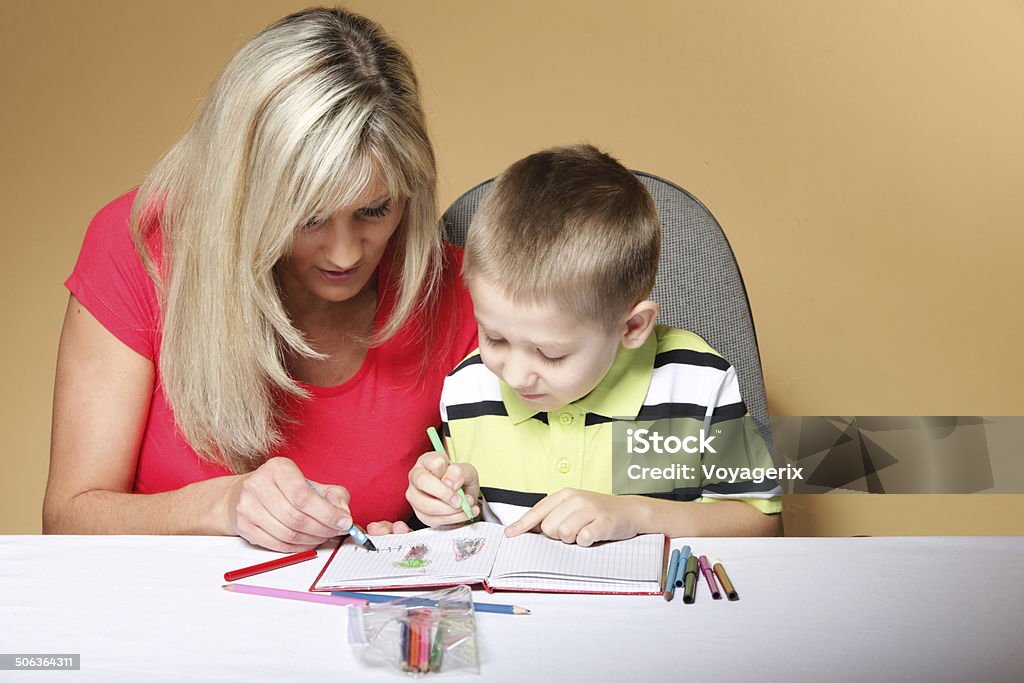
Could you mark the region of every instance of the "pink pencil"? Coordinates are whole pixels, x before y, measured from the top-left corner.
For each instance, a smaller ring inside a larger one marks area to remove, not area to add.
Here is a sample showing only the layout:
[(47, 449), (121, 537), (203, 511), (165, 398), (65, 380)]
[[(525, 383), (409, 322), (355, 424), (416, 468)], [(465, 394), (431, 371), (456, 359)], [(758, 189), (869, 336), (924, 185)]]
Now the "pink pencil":
[(363, 599), (319, 594), (307, 592), (270, 588), (235, 583), (221, 586), (228, 591), (270, 597), (337, 605), (366, 605), (367, 601)]

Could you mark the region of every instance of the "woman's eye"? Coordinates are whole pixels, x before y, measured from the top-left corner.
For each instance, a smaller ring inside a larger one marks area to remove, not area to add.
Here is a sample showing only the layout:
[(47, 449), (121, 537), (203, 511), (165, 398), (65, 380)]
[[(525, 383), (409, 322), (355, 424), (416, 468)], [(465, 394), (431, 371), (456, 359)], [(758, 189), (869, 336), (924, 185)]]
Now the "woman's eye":
[(322, 224), (323, 220), (320, 216), (311, 216), (303, 225), (304, 229), (309, 229), (314, 228)]
[(390, 213), (392, 206), (391, 198), (390, 198), (383, 203), (375, 207), (367, 207), (360, 209), (360, 213), (363, 217), (372, 218), (382, 218)]

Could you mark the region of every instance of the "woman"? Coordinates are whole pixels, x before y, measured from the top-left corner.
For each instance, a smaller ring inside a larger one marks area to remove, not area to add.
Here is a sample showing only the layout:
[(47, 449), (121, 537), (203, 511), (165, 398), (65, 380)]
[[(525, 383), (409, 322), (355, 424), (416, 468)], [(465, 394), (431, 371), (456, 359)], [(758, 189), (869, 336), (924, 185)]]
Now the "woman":
[(254, 38), (236, 54), (212, 88), (191, 128), (159, 162), (141, 187), (106, 206), (91, 223), (68, 287), (71, 295), (59, 347), (49, 479), (44, 504), (44, 531), (52, 533), (237, 534), (260, 546), (286, 552), (308, 548), (367, 520), (404, 519), (410, 512), (404, 497), (407, 474), (416, 457), (428, 449), (424, 428), (436, 422), (443, 374), (476, 345), (476, 328), (468, 298), (458, 276), (462, 253), (442, 243), (436, 215), (434, 155), (425, 128), (416, 79), (407, 56), (371, 21), (342, 10), (312, 9), (286, 17)]

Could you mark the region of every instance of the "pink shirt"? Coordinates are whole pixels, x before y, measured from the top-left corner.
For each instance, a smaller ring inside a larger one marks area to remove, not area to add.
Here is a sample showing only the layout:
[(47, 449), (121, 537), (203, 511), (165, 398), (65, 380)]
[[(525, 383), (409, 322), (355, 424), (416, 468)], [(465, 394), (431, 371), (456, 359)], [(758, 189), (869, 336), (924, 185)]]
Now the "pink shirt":
[[(309, 479), (327, 484), (341, 484), (350, 491), (353, 516), (360, 525), (377, 520), (404, 520), (412, 513), (404, 497), (408, 471), (421, 453), (431, 450), (425, 427), (440, 424), (439, 401), (442, 383), (447, 372), (477, 346), (477, 333), (470, 299), (460, 276), (462, 251), (447, 244), (441, 291), (436, 310), (431, 313), (439, 322), (430, 362), (421, 374), (424, 335), (428, 333), (420, 318), (410, 319), (390, 341), (370, 350), (354, 377), (334, 387), (307, 387), (313, 397), (288, 408), (298, 422), (286, 432), (286, 444), (272, 455), (292, 458)], [(159, 377), (160, 313), (155, 288), (130, 240), (130, 209), (136, 193), (132, 191), (108, 204), (94, 218), (87, 231), (74, 271), (65, 284), (87, 310), (119, 340), (157, 365), (156, 383), (138, 456), (133, 492), (152, 493), (173, 490), (200, 480), (230, 474), (226, 469), (201, 460), (178, 432)], [(382, 265), (379, 269), (377, 321), (384, 319), (394, 304), (386, 286), (388, 273)]]

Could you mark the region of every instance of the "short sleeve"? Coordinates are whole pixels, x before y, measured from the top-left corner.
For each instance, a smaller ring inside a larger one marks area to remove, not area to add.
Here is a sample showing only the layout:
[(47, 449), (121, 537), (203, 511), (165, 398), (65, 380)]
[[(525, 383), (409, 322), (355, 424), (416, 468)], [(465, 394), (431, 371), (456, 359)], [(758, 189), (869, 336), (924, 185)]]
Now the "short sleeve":
[(722, 380), (707, 402), (709, 407), (702, 429), (710, 438), (702, 463), (703, 487), (701, 502), (715, 502), (723, 500), (738, 500), (749, 504), (764, 514), (781, 513), (781, 490), (774, 476), (774, 464), (767, 446), (741, 398), (738, 380), (734, 369), (730, 366), (723, 375)]
[(109, 331), (126, 345), (144, 357), (155, 360), (158, 351), (159, 309), (155, 286), (134, 246), (130, 232), (130, 214), (136, 192), (133, 191), (118, 198), (100, 210), (88, 227), (73, 272), (64, 284), (85, 308)]

